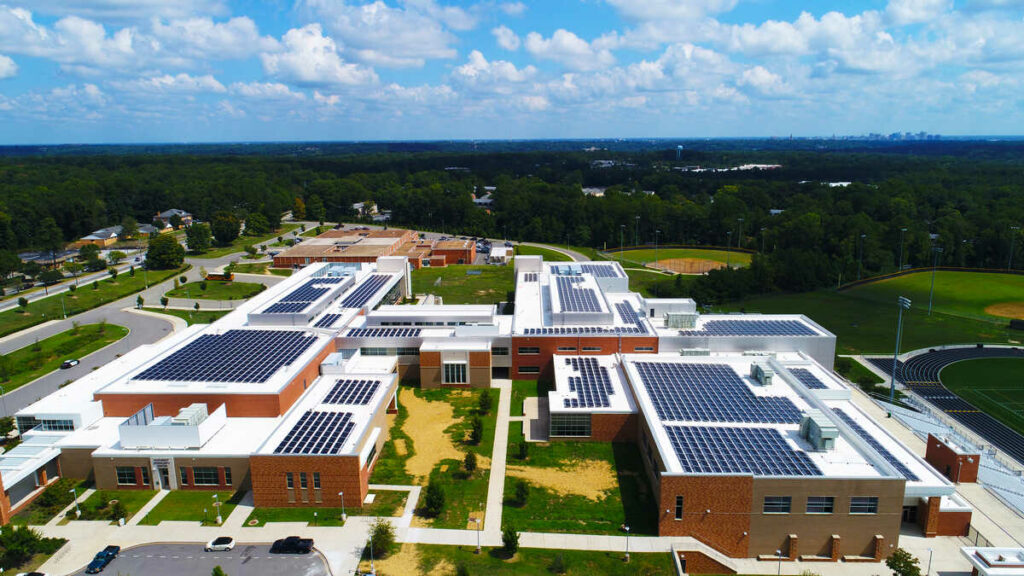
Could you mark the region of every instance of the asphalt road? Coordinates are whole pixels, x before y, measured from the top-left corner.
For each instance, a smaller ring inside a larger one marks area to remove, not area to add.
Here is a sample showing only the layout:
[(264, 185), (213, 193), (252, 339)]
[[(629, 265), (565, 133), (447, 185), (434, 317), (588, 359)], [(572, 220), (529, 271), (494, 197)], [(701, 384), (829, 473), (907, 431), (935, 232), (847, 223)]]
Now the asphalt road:
[[(202, 544), (163, 544), (142, 546), (122, 551), (119, 557), (112, 561), (102, 573), (107, 574), (157, 576), (209, 576), (215, 566), (220, 566), (229, 576), (330, 576), (325, 561), (319, 553), (304, 555), (287, 555), (269, 554), (270, 544), (237, 545), (231, 552), (204, 552)], [(73, 574), (77, 576), (85, 573), (83, 569)]]

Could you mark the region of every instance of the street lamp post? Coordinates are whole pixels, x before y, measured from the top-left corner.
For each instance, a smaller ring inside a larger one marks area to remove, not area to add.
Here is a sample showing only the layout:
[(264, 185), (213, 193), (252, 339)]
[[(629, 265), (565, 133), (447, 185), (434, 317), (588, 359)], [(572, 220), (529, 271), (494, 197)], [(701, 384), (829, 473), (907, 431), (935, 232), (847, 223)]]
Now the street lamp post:
[(77, 486), (68, 491), (73, 494), (74, 498), (75, 510), (76, 518), (80, 518), (81, 513), (77, 499)]
[(731, 245), (732, 247), (731, 240), (732, 232), (730, 229), (727, 233), (727, 268), (731, 267)]
[(341, 517), (343, 522), (347, 521), (347, 516), (345, 512), (344, 497), (344, 492), (340, 490), (338, 494), (341, 500), (341, 511), (342, 509)]
[(762, 227), (760, 228), (762, 239), (762, 248), (761, 253), (764, 254), (765, 252), (765, 237), (766, 227)]
[(944, 250), (940, 247), (934, 247), (933, 250), (934, 254), (933, 261), (933, 269), (931, 277), (931, 285), (929, 298), (928, 315), (929, 317), (931, 314), (933, 301), (934, 291), (935, 276), (938, 260), (940, 255)]
[(627, 525), (625, 525), (624, 528), (626, 534), (625, 541), (625, 561), (628, 562), (630, 561), (629, 544), (629, 539), (630, 527)]
[(314, 518), (314, 526), (317, 526), (318, 522), (317, 524), (318, 512), (316, 511), (313, 512)]
[(213, 501), (213, 505), (216, 511), (216, 522), (218, 525), (222, 524), (222, 519), (220, 511), (220, 508), (222, 504), (219, 500), (219, 494), (212, 494)]
[(891, 375), (891, 382), (889, 399), (890, 403), (894, 400), (895, 384), (897, 376), (898, 364), (898, 358), (902, 333), (902, 316), (904, 310), (909, 310), (911, 306), (911, 300), (900, 295), (897, 300), (898, 304), (898, 318), (896, 342), (896, 346), (893, 359), (893, 365)]
[(926, 572), (926, 576), (930, 576), (933, 554), (933, 550), (932, 548), (928, 548), (929, 554), (929, 559), (927, 568)]
[(859, 236), (858, 251), (858, 272), (857, 276), (858, 282), (861, 278), (862, 274), (863, 248), (863, 244), (867, 234), (862, 234)]
[(1016, 243), (1016, 233), (1021, 228), (1018, 226), (1010, 226), (1010, 241), (1009, 258), (1007, 270), (1012, 270), (1013, 254), (1014, 250), (1014, 246)]
[(777, 549), (776, 551), (777, 559), (778, 557), (778, 562), (777, 575), (781, 575), (781, 568), (782, 554), (781, 549)]
[(632, 245), (637, 246), (638, 244), (638, 232), (640, 217), (639, 215), (636, 215), (635, 218), (634, 244)]
[(481, 552), (480, 531), (481, 519), (476, 517), (471, 517), (470, 520), (476, 524), (477, 538), (477, 544), (475, 553), (479, 555)]
[(375, 575), (374, 559), (373, 550), (373, 531), (371, 530), (369, 535), (370, 541), (369, 551), (370, 553), (371, 571), (371, 575)]
[(2, 385), (0, 388), (0, 398), (2, 398), (3, 403), (3, 407), (4, 417), (8, 417), (9, 415), (6, 402), (6, 392)]
[(902, 272), (903, 268), (903, 248), (904, 234), (907, 230), (906, 226), (900, 228), (899, 253), (899, 259), (898, 257), (899, 265), (898, 272)]

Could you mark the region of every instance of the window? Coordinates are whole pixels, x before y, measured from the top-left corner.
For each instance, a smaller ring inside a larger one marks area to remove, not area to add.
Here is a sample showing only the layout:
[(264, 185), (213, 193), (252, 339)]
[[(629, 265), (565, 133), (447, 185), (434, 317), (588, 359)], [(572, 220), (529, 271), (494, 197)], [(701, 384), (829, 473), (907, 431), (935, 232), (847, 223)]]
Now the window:
[(74, 424), (72, 420), (61, 420), (51, 419), (49, 420), (45, 419), (40, 421), (39, 422), (39, 429), (47, 431), (74, 431)]
[(313, 475), (313, 487), (318, 490), (321, 489), (321, 484), (320, 473), (318, 472), (314, 472)]
[(809, 496), (807, 500), (806, 512), (809, 514), (832, 514), (834, 510), (834, 497), (828, 496)]
[(179, 468), (180, 485), (185, 486), (189, 484), (188, 480), (187, 469), (184, 467)]
[(571, 414), (551, 414), (550, 419), (550, 435), (558, 437), (589, 437), (591, 434), (591, 414), (583, 414), (573, 413)]
[(787, 496), (765, 496), (763, 506), (763, 513), (768, 514), (786, 514), (790, 513), (791, 507), (791, 497)]
[(683, 516), (684, 500), (684, 496), (677, 495), (675, 505), (675, 520), (682, 520)]
[(32, 417), (22, 416), (18, 416), (16, 421), (18, 430), (22, 433), (26, 432), (31, 429), (38, 425), (39, 425), (39, 421)]
[(539, 374), (540, 370), (538, 366), (521, 366), (517, 369), (519, 374)]
[(224, 467), (224, 482), (226, 486), (233, 486), (232, 477), (232, 469), (228, 467)]
[(491, 351), (492, 356), (505, 356), (509, 355), (509, 347), (493, 347)]
[(194, 467), (193, 472), (194, 484), (198, 486), (203, 485), (207, 486), (211, 485), (215, 486), (219, 484), (218, 472), (216, 467)]
[(517, 352), (521, 355), (535, 355), (540, 353), (540, 347), (519, 347)]
[(877, 514), (878, 510), (878, 497), (852, 497), (850, 503), (850, 514)]
[(388, 352), (387, 348), (373, 347), (369, 347), (365, 348), (360, 348), (361, 355), (366, 356), (387, 356)]
[(368, 455), (366, 461), (367, 465), (372, 464), (377, 453), (377, 446), (378, 445), (374, 444), (371, 449), (371, 450)]
[(116, 473), (117, 483), (120, 485), (136, 485), (135, 468), (133, 467), (126, 467), (118, 466), (116, 469)]
[(307, 489), (307, 475), (305, 472), (301, 472), (300, 475), (300, 488), (303, 489)]
[(150, 485), (150, 475), (148, 467), (141, 467), (142, 485)]
[(293, 473), (291, 472), (287, 472), (286, 475), (286, 487), (289, 489), (294, 489), (294, 480)]
[(602, 347), (584, 346), (581, 351), (588, 352), (598, 352), (602, 351)]
[(413, 347), (401, 347), (397, 349), (397, 355), (402, 356), (419, 356), (420, 352), (419, 348)]
[(634, 347), (634, 351), (637, 352), (652, 352), (654, 351), (654, 347), (650, 346), (636, 346), (638, 347)]
[(463, 384), (467, 383), (467, 365), (464, 363), (446, 363), (443, 365), (444, 371), (443, 378), (443, 383), (448, 384)]
[(575, 352), (577, 347), (560, 346), (556, 349), (560, 352)]

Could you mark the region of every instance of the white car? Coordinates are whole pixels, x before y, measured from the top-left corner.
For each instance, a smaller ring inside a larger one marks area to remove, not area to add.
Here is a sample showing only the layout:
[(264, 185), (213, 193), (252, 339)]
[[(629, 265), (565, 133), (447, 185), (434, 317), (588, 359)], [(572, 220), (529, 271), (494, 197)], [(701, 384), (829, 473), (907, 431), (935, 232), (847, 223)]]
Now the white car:
[(225, 552), (234, 549), (235, 543), (232, 537), (221, 536), (207, 543), (204, 550), (208, 552), (218, 551)]

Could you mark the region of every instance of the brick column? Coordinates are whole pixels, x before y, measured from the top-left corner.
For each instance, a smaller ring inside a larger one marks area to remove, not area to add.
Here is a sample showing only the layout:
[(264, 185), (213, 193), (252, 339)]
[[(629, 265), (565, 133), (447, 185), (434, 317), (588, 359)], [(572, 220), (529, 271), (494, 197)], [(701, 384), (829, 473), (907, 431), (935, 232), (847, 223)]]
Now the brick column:
[(875, 546), (874, 557), (875, 561), (882, 561), (885, 557), (885, 537), (882, 535), (875, 535), (874, 538), (875, 542)]
[(799, 550), (799, 546), (798, 535), (794, 534), (789, 534), (788, 539), (788, 555), (789, 559), (794, 561), (798, 558)]
[(218, 467), (218, 483), (221, 488), (227, 486), (226, 482), (225, 469), (224, 467)]
[(926, 538), (936, 537), (938, 533), (939, 511), (941, 501), (941, 497), (934, 496), (928, 498), (926, 517), (923, 527)]
[(39, 476), (40, 486), (46, 486), (48, 480), (47, 473), (45, 466), (39, 469)]
[(135, 485), (138, 486), (144, 486), (142, 473), (142, 469), (139, 467), (134, 467)]
[(831, 544), (831, 559), (834, 561), (839, 561), (840, 557), (840, 550), (841, 538), (839, 535), (833, 534)]

